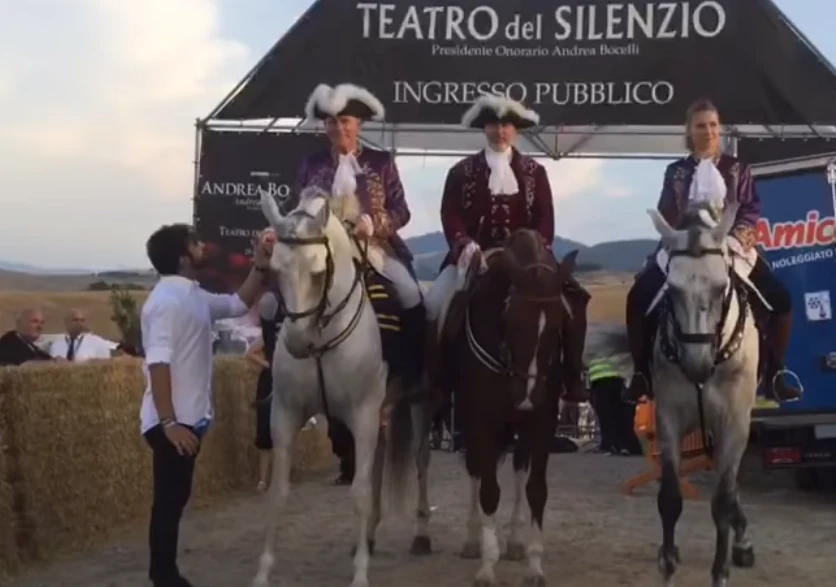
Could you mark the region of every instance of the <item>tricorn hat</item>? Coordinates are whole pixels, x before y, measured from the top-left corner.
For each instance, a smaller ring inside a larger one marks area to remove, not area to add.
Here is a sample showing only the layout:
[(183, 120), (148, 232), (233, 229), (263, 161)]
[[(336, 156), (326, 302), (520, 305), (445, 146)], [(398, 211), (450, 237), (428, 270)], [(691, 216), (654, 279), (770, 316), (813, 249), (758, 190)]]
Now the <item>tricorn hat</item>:
[(342, 84), (332, 87), (326, 84), (319, 84), (310, 96), (305, 107), (305, 114), (307, 118), (327, 119), (331, 117), (346, 116), (352, 116), (362, 119), (382, 120), (386, 112), (381, 102), (366, 89), (350, 84)]
[(483, 128), (487, 124), (495, 123), (511, 124), (520, 129), (530, 128), (539, 124), (539, 115), (532, 110), (528, 109), (521, 103), (503, 96), (485, 94), (478, 98), (462, 117), (461, 124), (469, 128)]

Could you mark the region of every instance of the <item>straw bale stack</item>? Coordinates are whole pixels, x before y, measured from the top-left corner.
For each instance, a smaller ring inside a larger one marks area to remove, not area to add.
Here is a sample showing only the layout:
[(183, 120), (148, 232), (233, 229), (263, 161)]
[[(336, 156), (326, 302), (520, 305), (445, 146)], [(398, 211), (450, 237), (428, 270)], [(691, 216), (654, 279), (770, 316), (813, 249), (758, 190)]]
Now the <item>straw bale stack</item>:
[(17, 550), (15, 533), (17, 526), (17, 516), (14, 510), (14, 495), (12, 485), (14, 478), (7, 464), (7, 453), (12, 451), (6, 419), (7, 413), (5, 403), (8, 389), (0, 379), (0, 580), (6, 578), (17, 567)]
[[(25, 497), (17, 529), (9, 530), (0, 525), (0, 560), (14, 560), (14, 555), (3, 554), (10, 535), (19, 559), (48, 559), (54, 554), (99, 543), (120, 530), (147, 521), (151, 497), (151, 452), (140, 435), (138, 411), (145, 384), (140, 360), (128, 357), (77, 364), (35, 364), (0, 370), (0, 390), (6, 389), (3, 402), (5, 430), (3, 438), (14, 438), (12, 452), (20, 491), (11, 495), (11, 504), (19, 494)], [(220, 357), (216, 360), (214, 386), (216, 419), (202, 446), (196, 470), (194, 494), (197, 501), (213, 500), (237, 490), (254, 488), (256, 463), (254, 446), (255, 414), (251, 406), (258, 371), (241, 358)], [(319, 428), (314, 432), (307, 431), (297, 440), (298, 467), (309, 470), (330, 466), (330, 458), (324, 463), (315, 455), (331, 454), (325, 431)], [(4, 451), (5, 457), (0, 463), (0, 480), (9, 468), (9, 451)], [(10, 500), (0, 482), (0, 515)]]

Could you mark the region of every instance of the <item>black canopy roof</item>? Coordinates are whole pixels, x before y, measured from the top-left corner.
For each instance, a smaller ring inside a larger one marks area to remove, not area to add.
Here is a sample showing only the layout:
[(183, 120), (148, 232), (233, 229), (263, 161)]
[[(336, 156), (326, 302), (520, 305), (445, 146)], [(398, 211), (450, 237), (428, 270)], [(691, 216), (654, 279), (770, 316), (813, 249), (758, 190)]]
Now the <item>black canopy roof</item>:
[(541, 0), (406, 0), (402, 3), (355, 0), (317, 0), (207, 119), (208, 124), (265, 125), (265, 121), (293, 124), (302, 117), (306, 100), (317, 84), (352, 83), (369, 89), (387, 108), (385, 123), (366, 123), (364, 138), (383, 147), (410, 150), (464, 151), (479, 148), (481, 136), (457, 127), (462, 114), (480, 92), (499, 92), (520, 100), (539, 113), (542, 126), (530, 135), (531, 150), (547, 154), (669, 154), (682, 152), (682, 121), (688, 103), (705, 96), (716, 103), (729, 132), (760, 149), (778, 137), (785, 146), (802, 137), (832, 151), (830, 139), (836, 139), (836, 75), (832, 66), (770, 0), (693, 0), (687, 3), (640, 0), (565, 0), (545, 6)]

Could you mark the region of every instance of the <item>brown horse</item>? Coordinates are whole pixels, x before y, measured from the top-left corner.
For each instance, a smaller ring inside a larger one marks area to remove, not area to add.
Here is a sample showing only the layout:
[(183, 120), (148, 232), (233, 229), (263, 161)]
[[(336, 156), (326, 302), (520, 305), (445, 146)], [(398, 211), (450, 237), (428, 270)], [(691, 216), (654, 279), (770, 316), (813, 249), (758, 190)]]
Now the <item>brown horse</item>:
[[(445, 379), (455, 392), (455, 406), (465, 414), (464, 426), (466, 466), (471, 479), (471, 500), (467, 539), (462, 555), (466, 558), (482, 558), (482, 565), (474, 581), (477, 586), (495, 586), (494, 566), (499, 557), (496, 516), (500, 494), (497, 478), (498, 465), (516, 437), (513, 459), (515, 478), (514, 510), (506, 557), (513, 560), (522, 560), (527, 554), (530, 565), (524, 584), (534, 587), (546, 584), (541, 562), (543, 552), (542, 535), (543, 513), (547, 497), (546, 474), (547, 462), (557, 423), (561, 382), (554, 380), (552, 363), (561, 358), (561, 327), (570, 317), (567, 303), (560, 292), (574, 269), (577, 251), (568, 254), (559, 264), (536, 232), (523, 228), (510, 236), (503, 248), (486, 253), (487, 271), (475, 278), (464, 298), (451, 309), (447, 322), (459, 323), (458, 333), (445, 344), (446, 363), (456, 367), (445, 369)], [(521, 504), (523, 484), (531, 512), (532, 533), (526, 549), (521, 538), (524, 520)], [(477, 267), (481, 260), (475, 260), (472, 266)]]

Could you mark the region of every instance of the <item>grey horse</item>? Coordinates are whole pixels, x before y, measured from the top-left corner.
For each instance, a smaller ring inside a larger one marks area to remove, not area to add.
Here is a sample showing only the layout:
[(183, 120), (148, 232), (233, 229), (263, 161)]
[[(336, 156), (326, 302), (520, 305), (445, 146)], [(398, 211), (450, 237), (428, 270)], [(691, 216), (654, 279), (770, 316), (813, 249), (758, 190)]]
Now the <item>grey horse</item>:
[[(712, 587), (727, 587), (731, 562), (740, 567), (754, 566), (754, 551), (747, 535), (747, 522), (740, 503), (737, 478), (740, 464), (748, 442), (752, 409), (755, 403), (758, 380), (758, 335), (744, 285), (732, 269), (732, 260), (727, 238), (735, 219), (737, 203), (727, 204), (720, 218), (708, 203), (694, 203), (685, 211), (682, 229), (673, 229), (656, 209), (648, 211), (667, 254), (665, 294), (659, 298), (660, 323), (654, 346), (651, 375), (656, 402), (656, 433), (661, 454), (662, 478), (657, 501), (664, 534), (658, 556), (658, 565), (666, 587), (670, 587), (680, 559), (675, 539), (675, 528), (683, 508), (683, 500), (679, 484), (682, 440), (690, 433), (701, 429), (706, 449), (713, 461), (717, 482), (710, 509), (716, 528), (716, 550), (711, 572)], [(729, 555), (731, 530), (734, 534), (731, 561)]]

